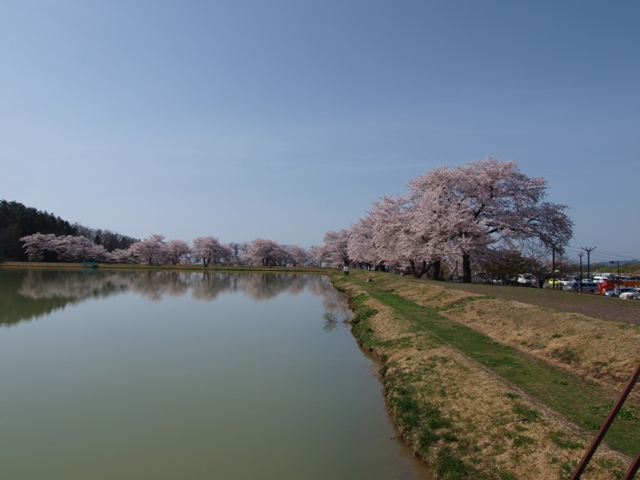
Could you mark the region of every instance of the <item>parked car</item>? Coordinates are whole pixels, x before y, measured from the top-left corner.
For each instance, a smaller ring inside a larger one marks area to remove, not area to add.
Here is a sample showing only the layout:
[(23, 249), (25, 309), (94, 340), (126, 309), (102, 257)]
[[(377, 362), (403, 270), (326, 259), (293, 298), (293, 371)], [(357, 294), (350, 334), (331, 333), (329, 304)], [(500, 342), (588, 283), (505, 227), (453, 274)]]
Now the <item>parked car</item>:
[(579, 281), (575, 281), (571, 282), (568, 282), (564, 284), (563, 290), (580, 291), (585, 292), (594, 293), (598, 291), (598, 284), (595, 282), (591, 282), (583, 281), (582, 283)]
[(526, 285), (531, 286), (533, 283), (534, 279), (533, 275), (529, 274), (520, 274), (517, 278), (517, 283), (518, 283), (522, 285)]
[(599, 282), (606, 280), (613, 280), (616, 276), (612, 273), (598, 273), (600, 274), (595, 274), (593, 278), (594, 281)]
[(631, 299), (640, 300), (640, 288), (634, 288), (629, 291), (620, 294), (620, 298), (623, 299)]
[(625, 293), (635, 289), (628, 287), (621, 287), (617, 292), (615, 288), (604, 292), (604, 295), (607, 296), (612, 297), (616, 297), (623, 293)]

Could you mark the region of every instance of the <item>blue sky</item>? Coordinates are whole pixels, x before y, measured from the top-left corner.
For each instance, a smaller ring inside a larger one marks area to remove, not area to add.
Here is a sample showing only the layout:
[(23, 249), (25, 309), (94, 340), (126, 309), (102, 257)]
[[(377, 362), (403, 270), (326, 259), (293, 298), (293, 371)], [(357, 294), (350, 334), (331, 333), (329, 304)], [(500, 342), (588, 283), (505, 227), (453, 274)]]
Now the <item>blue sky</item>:
[(439, 165), (458, 165), (492, 156), (516, 161), (525, 174), (549, 179), (549, 201), (569, 205), (575, 229), (570, 251), (593, 246), (592, 262), (640, 258), (637, 200), (640, 193), (640, 3), (636, 1), (332, 1), (5, 0), (0, 18), (0, 197), (54, 213), (72, 222), (143, 238), (155, 233), (189, 241), (198, 236), (214, 235), (224, 242), (269, 238), (285, 244), (320, 245), (325, 232), (350, 227), (380, 196), (406, 193), (405, 182)]

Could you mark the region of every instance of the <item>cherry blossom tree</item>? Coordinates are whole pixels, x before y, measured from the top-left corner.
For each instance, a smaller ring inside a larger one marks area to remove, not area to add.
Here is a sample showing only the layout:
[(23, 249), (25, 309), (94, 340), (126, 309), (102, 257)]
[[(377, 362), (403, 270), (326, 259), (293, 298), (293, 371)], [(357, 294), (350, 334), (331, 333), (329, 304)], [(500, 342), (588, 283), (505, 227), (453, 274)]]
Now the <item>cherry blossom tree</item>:
[(241, 243), (233, 242), (228, 245), (231, 251), (230, 263), (237, 265), (242, 265), (242, 255), (247, 246), (247, 243)]
[(547, 182), (543, 177), (531, 178), (520, 172), (515, 162), (503, 162), (490, 156), (486, 160), (452, 168), (445, 166), (434, 169), (408, 183), (411, 198), (416, 207), (416, 218), (421, 230), (431, 243), (446, 254), (459, 254), (462, 258), (463, 282), (471, 282), (471, 261), (473, 256), (495, 247), (511, 247), (518, 241), (530, 238), (538, 238), (545, 244), (566, 245), (572, 235), (572, 222), (564, 212), (568, 207), (545, 202)]
[(348, 231), (347, 236), (348, 240), (347, 249), (347, 254), (350, 260), (358, 263), (362, 266), (371, 267), (379, 264), (381, 260), (379, 256), (378, 251), (374, 242), (374, 222), (370, 215), (361, 219), (353, 225)]
[(329, 262), (330, 255), (325, 246), (324, 245), (320, 246), (311, 246), (309, 250), (309, 258), (311, 263), (317, 267), (321, 267)]
[(217, 238), (212, 236), (194, 238), (192, 252), (194, 253), (197, 259), (203, 263), (204, 267), (207, 267), (213, 264), (227, 263), (231, 257), (232, 252), (228, 246), (221, 244)]
[(286, 253), (288, 258), (289, 264), (294, 267), (303, 266), (307, 265), (309, 262), (309, 254), (306, 249), (298, 245), (292, 245), (283, 247), (283, 249)]
[(20, 238), (20, 241), (24, 243), (23, 247), (30, 261), (43, 261), (47, 254), (53, 252), (57, 261), (57, 253), (55, 253), (54, 244), (56, 236), (55, 234), (46, 234), (37, 233)]
[(157, 264), (161, 264), (163, 259), (164, 246), (165, 244), (163, 235), (155, 234), (148, 238), (139, 242), (134, 243), (130, 248), (133, 254), (141, 263), (145, 263), (150, 265)]
[[(351, 232), (350, 236), (349, 255), (362, 255), (362, 253), (357, 254), (354, 248), (357, 244), (362, 252), (368, 248), (375, 250), (374, 258), (376, 262), (383, 262), (389, 265), (393, 264), (402, 268), (408, 268), (414, 276), (420, 277), (433, 268), (434, 278), (439, 278), (440, 272), (440, 264), (443, 253), (442, 249), (436, 246), (428, 232), (424, 228), (416, 215), (416, 206), (409, 198), (400, 196), (382, 197), (380, 201), (374, 202), (368, 216), (356, 230)], [(353, 234), (361, 230), (360, 237)], [(368, 240), (370, 246), (365, 245)], [(362, 235), (365, 231), (370, 233)]]
[(348, 253), (348, 230), (344, 229), (339, 231), (330, 231), (325, 234), (323, 242), (331, 262), (336, 265), (339, 264), (346, 266), (350, 265), (350, 259)]
[(413, 257), (415, 254), (406, 248), (408, 245), (406, 237), (408, 224), (406, 213), (407, 207), (407, 200), (402, 197), (383, 197), (378, 201), (373, 203), (369, 216), (369, 228), (371, 231), (371, 243), (377, 251), (377, 256), (389, 262), (402, 260)]
[(164, 245), (164, 256), (171, 264), (176, 265), (183, 262), (191, 252), (191, 249), (188, 243), (182, 240), (172, 240)]
[(108, 257), (108, 261), (113, 263), (124, 264), (129, 264), (136, 263), (137, 259), (134, 253), (130, 247), (126, 249), (117, 249), (109, 253)]
[(417, 277), (422, 277), (430, 268), (434, 267), (434, 279), (439, 277), (440, 262), (443, 251), (436, 247), (430, 235), (420, 226), (420, 222), (416, 220), (416, 205), (409, 198), (400, 196), (398, 197), (382, 197), (380, 201), (374, 203), (370, 214), (373, 221), (374, 241), (380, 256), (388, 262), (392, 262), (402, 266), (407, 266), (412, 274)]
[(57, 252), (59, 260), (70, 262), (95, 261), (104, 261), (108, 256), (105, 248), (101, 245), (97, 245), (90, 240), (82, 236), (58, 236), (53, 242), (53, 249)]
[(104, 247), (95, 244), (90, 240), (82, 236), (46, 234), (37, 233), (32, 235), (26, 236), (20, 239), (24, 244), (25, 251), (29, 259), (33, 261), (56, 261), (71, 262), (94, 261), (104, 261), (109, 257)]
[(260, 238), (257, 238), (248, 244), (243, 256), (244, 261), (251, 265), (261, 265), (266, 267), (274, 265), (278, 263), (286, 253), (282, 247), (276, 242), (272, 240)]

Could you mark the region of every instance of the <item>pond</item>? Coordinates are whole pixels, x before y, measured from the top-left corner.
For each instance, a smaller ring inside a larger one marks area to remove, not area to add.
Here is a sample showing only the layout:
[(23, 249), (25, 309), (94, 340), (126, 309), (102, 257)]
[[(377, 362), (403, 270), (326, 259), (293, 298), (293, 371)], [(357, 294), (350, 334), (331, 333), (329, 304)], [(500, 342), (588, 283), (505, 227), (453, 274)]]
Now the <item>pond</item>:
[(4, 478), (17, 479), (305, 479), (429, 479), (428, 472), (398, 440), (385, 408), (374, 362), (359, 349), (344, 320), (350, 316), (345, 300), (332, 286), (327, 277), (306, 275), (96, 271), (89, 272), (24, 269), (0, 269), (0, 462)]

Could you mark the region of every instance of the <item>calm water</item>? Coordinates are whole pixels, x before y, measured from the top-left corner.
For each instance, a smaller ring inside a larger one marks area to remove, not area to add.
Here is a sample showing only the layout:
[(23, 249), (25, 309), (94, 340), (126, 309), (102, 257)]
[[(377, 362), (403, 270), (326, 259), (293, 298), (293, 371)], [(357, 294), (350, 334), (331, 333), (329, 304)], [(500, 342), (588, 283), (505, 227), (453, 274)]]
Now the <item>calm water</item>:
[(386, 412), (374, 364), (363, 353), (342, 321), (349, 313), (343, 297), (334, 290), (326, 277), (315, 276), (181, 273), (28, 271), (0, 269), (0, 470), (2, 479), (23, 479), (425, 479), (428, 474), (397, 439)]

